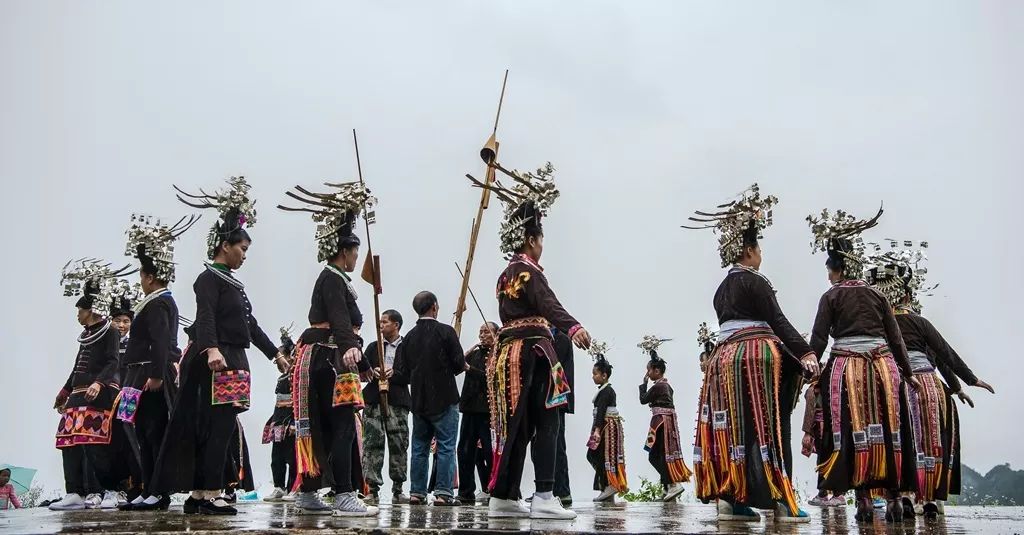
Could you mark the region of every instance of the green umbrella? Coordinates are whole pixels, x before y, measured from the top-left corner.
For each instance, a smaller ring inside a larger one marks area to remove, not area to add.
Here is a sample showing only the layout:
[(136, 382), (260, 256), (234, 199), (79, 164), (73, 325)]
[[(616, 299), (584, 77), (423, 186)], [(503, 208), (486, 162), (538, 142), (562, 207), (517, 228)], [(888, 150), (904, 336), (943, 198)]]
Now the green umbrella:
[(0, 463), (0, 469), (9, 469), (11, 472), (10, 482), (19, 496), (23, 496), (29, 491), (33, 479), (37, 471), (36, 469), (21, 467)]

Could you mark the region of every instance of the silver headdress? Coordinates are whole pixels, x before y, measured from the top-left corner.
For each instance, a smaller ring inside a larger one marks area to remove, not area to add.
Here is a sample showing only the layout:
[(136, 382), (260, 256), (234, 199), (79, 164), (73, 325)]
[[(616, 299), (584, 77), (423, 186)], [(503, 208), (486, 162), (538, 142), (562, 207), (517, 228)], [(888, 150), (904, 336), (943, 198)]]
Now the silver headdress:
[(115, 297), (125, 296), (126, 288), (131, 286), (125, 281), (119, 281), (119, 277), (127, 276), (135, 272), (130, 266), (125, 266), (119, 269), (113, 269), (110, 264), (91, 258), (84, 258), (76, 261), (69, 261), (62, 270), (60, 283), (63, 288), (63, 294), (67, 297), (80, 297), (76, 303), (79, 308), (90, 309), (95, 313), (104, 316), (108, 316)]
[(211, 195), (200, 189), (200, 195), (189, 194), (175, 185), (174, 187), (178, 192), (177, 198), (183, 203), (194, 208), (207, 209), (211, 208), (218, 211), (219, 217), (208, 233), (208, 257), (212, 260), (220, 243), (234, 231), (254, 226), (256, 222), (255, 200), (250, 197), (250, 191), (251, 187), (243, 176), (232, 177), (227, 180), (228, 187)]
[(881, 245), (873, 243), (868, 246), (873, 250), (866, 259), (865, 272), (865, 280), (882, 292), (893, 307), (903, 306), (905, 297), (910, 296), (910, 309), (920, 313), (921, 306), (919, 300), (920, 295), (929, 295), (939, 285), (926, 286), (925, 281), (928, 270), (922, 263), (928, 260), (925, 252), (929, 242), (898, 241), (889, 239), (889, 251), (884, 251)]
[(665, 342), (672, 340), (669, 339), (660, 338), (654, 335), (645, 335), (637, 346), (638, 348), (642, 349), (645, 353), (649, 354), (652, 360), (662, 360), (657, 353), (658, 348)]
[(146, 272), (155, 274), (157, 279), (168, 283), (173, 282), (175, 277), (174, 248), (174, 242), (185, 232), (193, 226), (200, 217), (193, 215), (182, 217), (173, 225), (166, 225), (158, 219), (146, 215), (132, 214), (131, 219), (131, 224), (126, 233), (128, 237), (126, 247), (125, 255), (134, 257), (138, 259)]
[(830, 259), (843, 266), (842, 273), (845, 279), (862, 279), (865, 260), (865, 245), (860, 233), (876, 226), (884, 210), (880, 207), (876, 215), (869, 220), (860, 220), (840, 209), (833, 213), (824, 208), (819, 216), (810, 215), (806, 217), (813, 236), (811, 250), (827, 252)]
[(742, 256), (745, 245), (763, 237), (761, 232), (772, 224), (772, 207), (778, 203), (778, 198), (772, 195), (761, 197), (757, 183), (741, 193), (739, 199), (717, 206), (714, 212), (695, 211), (695, 216), (691, 216), (688, 220), (704, 224), (700, 226), (681, 226), (687, 229), (712, 229), (719, 237), (719, 250), (722, 268), (731, 265)]
[(360, 241), (354, 233), (356, 217), (363, 213), (369, 223), (374, 223), (374, 213), (371, 209), (378, 202), (362, 182), (349, 182), (340, 184), (324, 183), (337, 191), (329, 193), (315, 193), (298, 186), (294, 188), (296, 192), (289, 191), (285, 194), (312, 207), (294, 208), (278, 205), (279, 210), (311, 213), (313, 221), (317, 224), (315, 238), (318, 245), (318, 261), (323, 262), (334, 258), (343, 246), (359, 245)]
[(714, 349), (717, 343), (718, 333), (710, 330), (706, 322), (702, 322), (697, 332), (697, 341), (702, 350), (708, 354), (714, 351)]
[(492, 185), (485, 184), (468, 175), (474, 186), (492, 190), (504, 204), (504, 217), (499, 231), (501, 251), (505, 254), (506, 259), (511, 259), (522, 247), (525, 242), (528, 229), (540, 231), (543, 217), (547, 215), (551, 207), (560, 195), (553, 178), (554, 168), (550, 161), (533, 172), (524, 172), (516, 170), (508, 171), (492, 160), (487, 163), (500, 170), (516, 182), (511, 188), (504, 187), (497, 179)]

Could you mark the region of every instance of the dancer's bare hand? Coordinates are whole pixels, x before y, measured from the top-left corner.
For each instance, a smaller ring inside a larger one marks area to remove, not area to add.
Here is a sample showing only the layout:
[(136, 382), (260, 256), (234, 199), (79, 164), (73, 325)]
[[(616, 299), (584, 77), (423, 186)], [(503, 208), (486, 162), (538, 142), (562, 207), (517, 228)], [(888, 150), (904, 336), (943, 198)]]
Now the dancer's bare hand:
[(991, 385), (984, 381), (979, 378), (973, 386), (980, 388), (986, 389), (993, 394), (995, 393), (994, 389)]
[(163, 379), (148, 378), (143, 388), (144, 391), (159, 391), (162, 389)]
[(819, 364), (817, 358), (813, 353), (810, 353), (799, 360), (804, 370), (808, 372), (812, 379), (817, 378), (820, 374)]
[(805, 433), (802, 439), (801, 446), (801, 454), (806, 457), (808, 457), (815, 452), (815, 449), (813, 436), (808, 433)]
[(95, 382), (89, 386), (86, 392), (85, 397), (87, 401), (93, 401), (100, 393), (102, 388), (102, 384)]
[(279, 352), (275, 358), (275, 363), (280, 373), (286, 373), (290, 367), (290, 363), (285, 355)]
[(921, 383), (915, 376), (911, 376), (905, 379), (907, 384), (916, 390), (921, 390)]
[(975, 406), (973, 401), (967, 394), (960, 390), (956, 394), (962, 403), (969, 405), (972, 409)]
[(362, 357), (361, 349), (357, 348), (351, 348), (345, 352), (342, 359), (345, 366), (350, 369), (355, 369)]
[(226, 360), (218, 348), (212, 348), (207, 351), (208, 366), (213, 371), (221, 371), (227, 368)]
[(589, 334), (585, 328), (579, 328), (574, 334), (572, 338), (573, 343), (579, 348), (585, 350), (590, 348), (591, 342), (591, 338)]

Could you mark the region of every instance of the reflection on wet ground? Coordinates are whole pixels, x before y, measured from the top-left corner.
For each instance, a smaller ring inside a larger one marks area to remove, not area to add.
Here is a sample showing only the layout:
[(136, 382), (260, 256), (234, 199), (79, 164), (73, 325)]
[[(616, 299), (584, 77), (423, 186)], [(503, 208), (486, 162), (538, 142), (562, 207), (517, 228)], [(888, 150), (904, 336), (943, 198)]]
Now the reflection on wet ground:
[(922, 518), (896, 526), (886, 524), (880, 514), (872, 524), (858, 524), (853, 518), (853, 509), (810, 509), (812, 522), (799, 525), (776, 523), (769, 513), (759, 524), (717, 523), (714, 505), (668, 504), (652, 503), (604, 505), (580, 504), (575, 508), (580, 516), (573, 522), (488, 519), (486, 507), (440, 508), (384, 505), (378, 519), (349, 519), (326, 516), (299, 515), (291, 505), (254, 503), (240, 506), (240, 515), (232, 517), (184, 516), (178, 506), (164, 513), (127, 513), (112, 511), (53, 512), (40, 508), (0, 512), (0, 531), (7, 533), (163, 533), (187, 531), (194, 534), (239, 532), (256, 533), (300, 533), (313, 531), (331, 533), (465, 533), (531, 531), (550, 533), (637, 533), (848, 534), (860, 535), (917, 533), (940, 534), (1014, 533), (1024, 532), (1024, 507), (947, 507), (946, 516), (936, 521), (927, 521)]

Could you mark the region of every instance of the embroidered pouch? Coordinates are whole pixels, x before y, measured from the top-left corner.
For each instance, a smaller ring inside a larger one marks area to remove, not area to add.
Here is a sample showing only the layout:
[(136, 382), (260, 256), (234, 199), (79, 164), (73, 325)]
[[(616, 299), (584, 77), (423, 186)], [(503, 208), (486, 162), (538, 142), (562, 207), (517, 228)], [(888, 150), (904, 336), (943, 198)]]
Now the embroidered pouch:
[(333, 406), (336, 407), (340, 406), (353, 405), (361, 409), (364, 405), (361, 385), (358, 374), (350, 372), (338, 374), (335, 382), (333, 394)]
[(121, 391), (121, 396), (116, 411), (116, 418), (122, 421), (130, 423), (134, 423), (135, 418), (142, 392), (139, 388), (125, 387)]
[(212, 372), (212, 405), (232, 404), (244, 408), (248, 408), (250, 400), (251, 379), (249, 371), (244, 370), (225, 370)]

